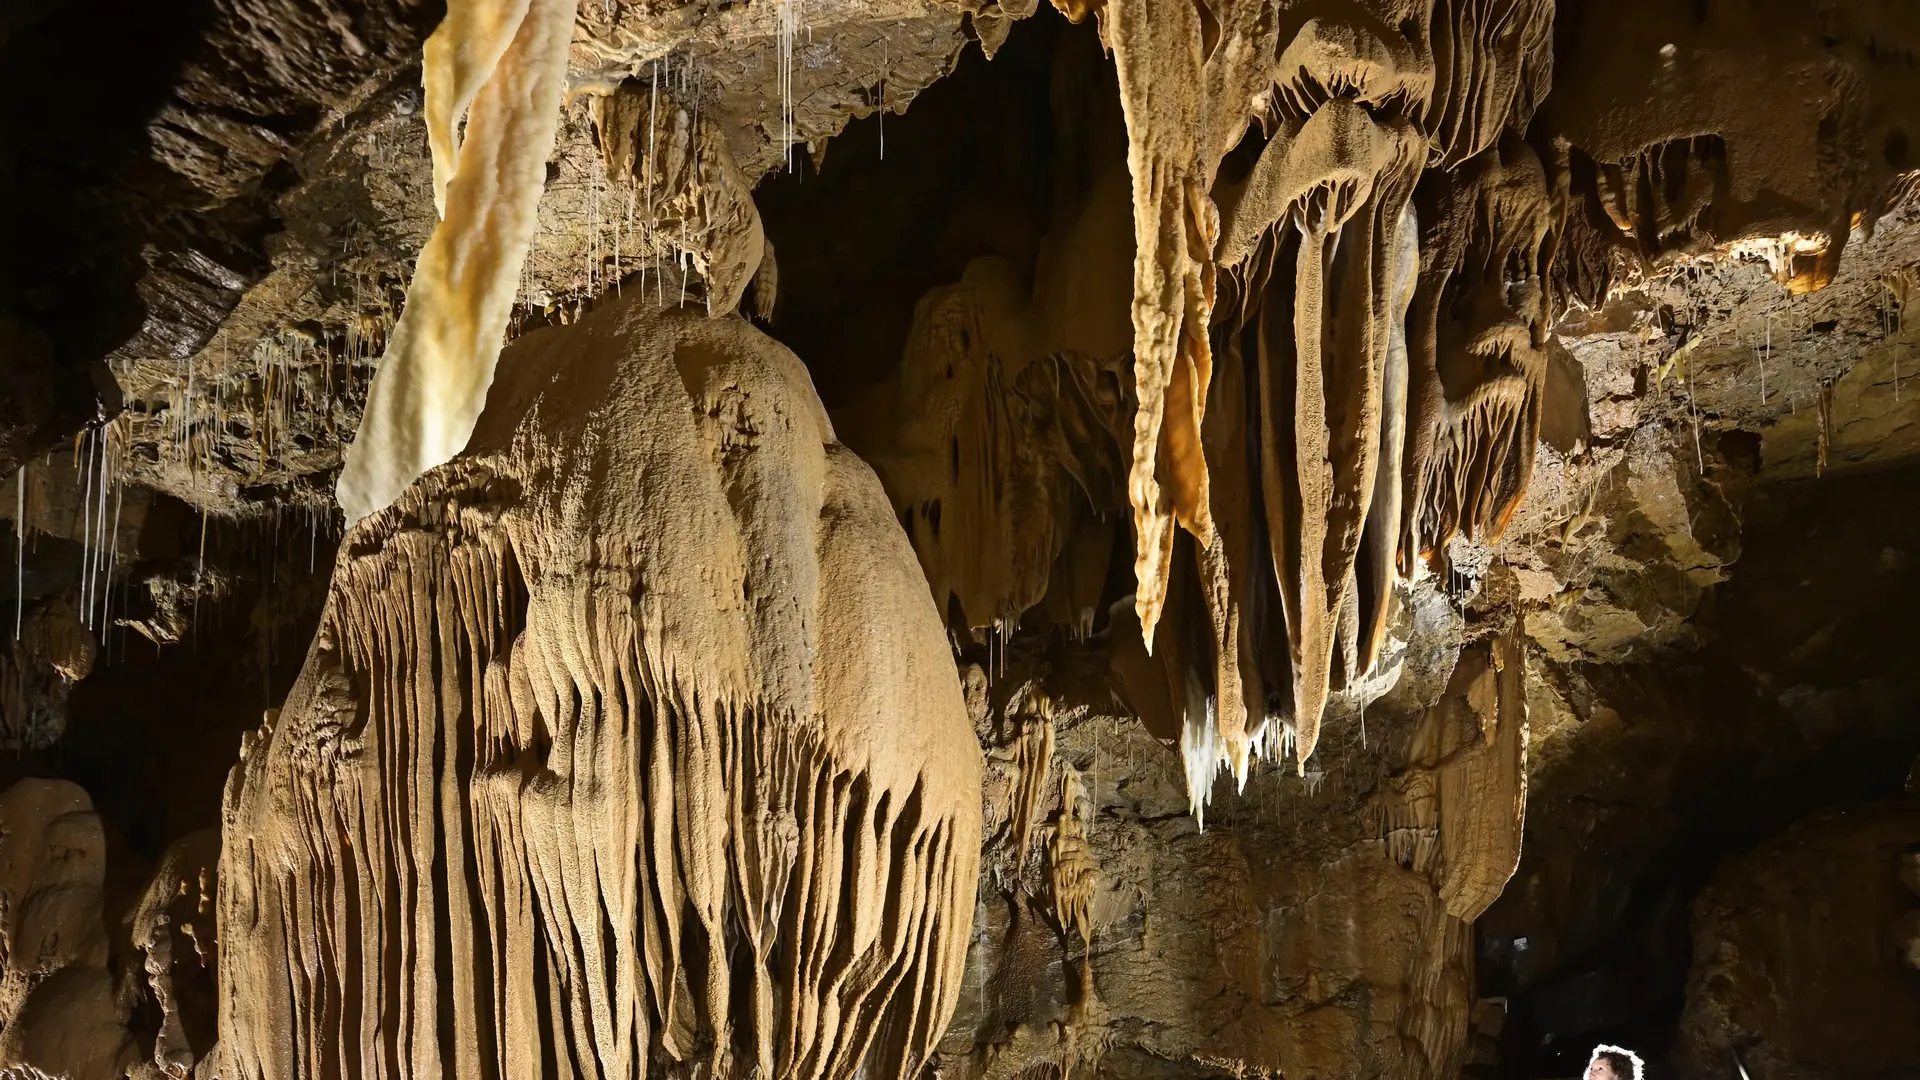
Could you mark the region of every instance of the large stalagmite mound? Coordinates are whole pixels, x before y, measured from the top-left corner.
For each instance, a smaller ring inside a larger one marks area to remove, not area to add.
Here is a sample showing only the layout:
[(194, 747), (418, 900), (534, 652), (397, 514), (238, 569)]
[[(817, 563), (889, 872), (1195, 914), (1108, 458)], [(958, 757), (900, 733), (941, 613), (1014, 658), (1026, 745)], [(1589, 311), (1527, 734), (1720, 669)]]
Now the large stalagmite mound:
[(510, 347), (468, 451), (347, 534), (317, 641), (283, 711), (250, 743), (228, 786), (221, 885), (220, 1075), (555, 1076), (699, 1075), (830, 1078), (909, 1075), (923, 1060), (954, 1008), (971, 922), (980, 845), (980, 757), (936, 610), (874, 474), (838, 442), (798, 359), (742, 321), (655, 308), (634, 293), (571, 327), (530, 334)]

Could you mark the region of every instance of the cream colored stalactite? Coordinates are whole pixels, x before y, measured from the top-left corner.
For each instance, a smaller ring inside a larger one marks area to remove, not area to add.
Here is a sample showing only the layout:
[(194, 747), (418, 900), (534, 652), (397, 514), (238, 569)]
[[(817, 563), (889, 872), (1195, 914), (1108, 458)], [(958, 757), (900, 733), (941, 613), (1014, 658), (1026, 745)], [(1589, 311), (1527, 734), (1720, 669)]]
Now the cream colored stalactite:
[[(370, 388), (364, 418), (345, 459), (336, 494), (350, 524), (390, 504), (413, 479), (461, 451), (485, 402), (526, 254), (537, 224), (537, 210), (558, 121), (577, 0), (456, 0), (426, 47), (424, 75), (437, 204), (443, 212), (416, 265), (406, 304)], [(456, 138), (463, 111), (465, 138)]]
[(974, 906), (980, 842), (980, 757), (939, 616), (873, 473), (837, 441), (799, 360), (741, 320), (652, 308), (634, 291), (574, 323), (519, 338), (467, 452), (348, 533), (315, 646), (283, 712), (247, 743), (227, 789), (220, 889), (221, 1077), (640, 1077), (665, 1064), (717, 1079), (816, 1080), (911, 1076), (929, 1055), (957, 1000)]
[(1392, 591), (1397, 574), (1401, 524), (1407, 513), (1402, 478), (1406, 471), (1406, 449), (1410, 387), (1409, 312), (1417, 290), (1420, 262), (1418, 213), (1412, 201), (1407, 202), (1396, 235), (1389, 303), (1392, 317), (1382, 392), (1382, 443), (1374, 495), (1365, 530), (1361, 587), (1368, 591), (1361, 599), (1366, 621), (1360, 630), (1358, 673), (1369, 672), (1379, 659), (1392, 609)]
[(1049, 846), (1049, 883), (1055, 921), (1064, 935), (1078, 938), (1082, 954), (1089, 950), (1092, 931), (1092, 904), (1098, 883), (1098, 870), (1094, 861), (1081, 805), (1085, 794), (1079, 772), (1069, 765), (1063, 767), (1061, 787), (1061, 808)]
[(1471, 644), (1461, 651), (1443, 697), (1423, 713), (1409, 750), (1409, 768), (1388, 780), (1373, 806), (1389, 858), (1431, 879), (1449, 915), (1469, 924), (1493, 903), (1517, 868), (1524, 828), (1530, 734), (1525, 679), (1525, 628), (1517, 619), (1513, 627), (1490, 640)]
[[(1395, 323), (1404, 317), (1404, 307), (1396, 307), (1396, 264), (1402, 260), (1398, 233), (1419, 166), (1411, 131), (1373, 128), (1374, 172), (1364, 186), (1352, 183), (1316, 189), (1292, 204), (1290, 229), (1296, 232), (1290, 306), (1281, 302), (1285, 287), (1260, 308), (1261, 475), (1271, 558), (1285, 615), (1291, 664), (1292, 722), (1300, 768), (1316, 747), (1320, 723), (1343, 641), (1346, 674), (1357, 677), (1359, 604), (1354, 576), (1373, 503), (1383, 440), (1399, 428), (1383, 417)], [(1329, 310), (1331, 290), (1338, 290), (1338, 305)]]
[(1191, 804), (1202, 809), (1218, 770), (1223, 764), (1243, 786), (1247, 775), (1252, 738), (1265, 719), (1265, 689), (1260, 670), (1256, 574), (1262, 571), (1257, 531), (1262, 524), (1253, 520), (1252, 485), (1259, 480), (1251, 466), (1253, 450), (1248, 429), (1247, 372), (1237, 342), (1229, 342), (1215, 380), (1209, 420), (1203, 432), (1215, 503), (1215, 544), (1196, 553), (1198, 581), (1208, 615), (1212, 641), (1214, 691), (1210, 708), (1184, 717), (1182, 739)]
[[(1128, 137), (1128, 163), (1132, 181), (1135, 241), (1133, 305), (1136, 411), (1128, 491), (1135, 528), (1136, 613), (1150, 650), (1169, 590), (1176, 527), (1187, 529), (1205, 549), (1214, 541), (1213, 504), (1201, 431), (1214, 365), (1210, 340), (1221, 215), (1210, 193), (1222, 160), (1242, 138), (1258, 97), (1272, 86), (1277, 21), (1266, 2), (1196, 4), (1173, 0), (1112, 0), (1098, 7), (1104, 39), (1113, 50)], [(1055, 5), (1077, 20), (1093, 7), (1074, 0), (1055, 0)]]
[(1435, 166), (1452, 169), (1494, 146), (1504, 132), (1523, 128), (1551, 87), (1554, 0), (1439, 0), (1429, 23), (1435, 89), (1421, 125), (1433, 136)]
[(1187, 0), (1113, 0), (1102, 9), (1104, 33), (1114, 53), (1129, 141), (1128, 161), (1134, 192), (1134, 366), (1137, 407), (1128, 491), (1134, 519), (1138, 617), (1150, 651), (1167, 592), (1176, 525), (1187, 528), (1205, 545), (1212, 541), (1212, 523), (1200, 429), (1213, 364), (1207, 337), (1213, 299), (1213, 244), (1218, 217), (1205, 189), (1212, 171), (1201, 163), (1200, 135), (1204, 98), (1199, 9)]
[(1032, 712), (1022, 718), (1022, 729), (1016, 748), (1015, 762), (1017, 771), (1012, 821), (1014, 848), (1018, 860), (1025, 861), (1051, 770), (1055, 739), (1050, 702), (1043, 698), (1033, 703)]
[[(1183, 652), (1148, 698), (1181, 714), (1190, 794), (1197, 809), (1221, 765), (1243, 778), (1249, 755), (1293, 748), (1302, 767), (1315, 748), (1326, 700), (1373, 669), (1385, 640), (1405, 521), (1420, 505), (1401, 478), (1433, 455), (1407, 453), (1427, 385), (1405, 320), (1421, 281), (1420, 223), (1408, 199), (1426, 166), (1452, 167), (1523, 125), (1547, 87), (1552, 5), (1538, 0), (1358, 0), (1305, 17), (1284, 40), (1261, 39), (1258, 24), (1284, 22), (1264, 3), (1210, 4), (1174, 13), (1142, 32), (1143, 4), (1103, 8), (1125, 91), (1131, 86), (1192, 85), (1174, 77), (1193, 67), (1203, 72), (1198, 96), (1173, 90), (1128, 103), (1136, 204), (1143, 270), (1136, 279), (1137, 365), (1142, 374), (1165, 366), (1167, 327), (1179, 325), (1169, 283), (1179, 264), (1171, 207), (1179, 205), (1163, 175), (1203, 175), (1221, 208), (1219, 239), (1207, 262), (1227, 270), (1230, 302), (1214, 321), (1218, 364), (1248, 367), (1246, 389), (1215, 367), (1202, 432), (1214, 543), (1195, 547), (1193, 585), (1202, 604), (1175, 617), (1207, 620), (1208, 642), (1197, 631), (1157, 635), (1156, 644)], [(1167, 569), (1152, 592), (1154, 551), (1142, 549), (1140, 612), (1174, 611), (1181, 569)], [(1266, 136), (1249, 170), (1215, 183), (1214, 170), (1251, 117)], [(1533, 431), (1523, 410), (1485, 438), (1510, 443)], [(1284, 730), (1263, 709), (1269, 693), (1289, 699)], [(1143, 452), (1153, 446), (1136, 439), (1133, 495), (1139, 514)], [(1132, 67), (1146, 74), (1129, 84), (1128, 28), (1137, 35)], [(1141, 430), (1153, 423), (1143, 374)], [(1227, 480), (1236, 469), (1252, 474), (1253, 488)], [(1502, 247), (1484, 255), (1490, 267), (1510, 252)], [(1504, 459), (1508, 477), (1522, 455)], [(1278, 593), (1262, 595), (1269, 575)]]

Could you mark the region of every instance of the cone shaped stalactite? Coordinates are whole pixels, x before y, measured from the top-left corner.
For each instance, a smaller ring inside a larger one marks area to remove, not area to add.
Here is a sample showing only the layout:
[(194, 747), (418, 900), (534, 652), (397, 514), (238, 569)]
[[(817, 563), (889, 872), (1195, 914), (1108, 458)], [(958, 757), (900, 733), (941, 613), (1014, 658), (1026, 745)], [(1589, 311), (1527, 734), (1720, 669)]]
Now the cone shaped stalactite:
[(1135, 392), (1138, 400), (1128, 492), (1134, 520), (1138, 618), (1150, 645), (1166, 599), (1177, 525), (1210, 543), (1212, 531), (1207, 472), (1200, 445), (1200, 427), (1213, 365), (1206, 334), (1214, 296), (1214, 267), (1211, 255), (1218, 217), (1205, 189), (1211, 178), (1200, 143), (1204, 99), (1201, 8), (1184, 0), (1117, 0), (1102, 8), (1104, 37), (1113, 50), (1129, 138), (1128, 166), (1132, 177), (1135, 242), (1133, 302)]
[(1413, 176), (1406, 169), (1340, 227), (1329, 228), (1300, 213), (1275, 239), (1281, 253), (1292, 248), (1296, 269), (1289, 289), (1283, 267), (1267, 274), (1267, 293), (1256, 313), (1263, 449), (1261, 465), (1272, 565), (1278, 576), (1292, 670), (1289, 692), (1300, 760), (1312, 754), (1325, 701), (1340, 666), (1342, 679), (1358, 676), (1358, 626), (1375, 618), (1358, 610), (1361, 600), (1354, 577), (1374, 491), (1386, 424), (1382, 408), (1392, 333), (1389, 325), (1404, 318), (1404, 307), (1394, 309), (1396, 265), (1400, 266), (1403, 218)]
[(797, 360), (739, 320), (652, 309), (634, 293), (569, 328), (540, 331), (516, 342), (468, 453), (348, 534), (316, 645), (285, 709), (251, 742), (229, 785), (221, 886), (221, 1075), (264, 1077), (374, 1073), (409, 1076), (634, 1076), (657, 1067), (771, 1077), (909, 1076), (925, 1059), (955, 1003), (973, 906), (979, 847), (979, 756), (937, 614), (873, 475), (837, 442)]

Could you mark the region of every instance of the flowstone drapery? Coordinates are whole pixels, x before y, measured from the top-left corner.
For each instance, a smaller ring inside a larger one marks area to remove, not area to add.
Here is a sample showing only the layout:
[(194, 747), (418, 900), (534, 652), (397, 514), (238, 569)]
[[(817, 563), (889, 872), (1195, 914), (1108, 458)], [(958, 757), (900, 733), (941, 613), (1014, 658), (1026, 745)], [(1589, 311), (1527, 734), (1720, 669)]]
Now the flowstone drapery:
[(698, 1075), (816, 1078), (911, 1075), (945, 1026), (960, 982), (978, 874), (980, 759), (937, 613), (874, 475), (838, 442), (797, 359), (737, 318), (653, 309), (633, 290), (573, 326), (534, 333), (511, 345), (469, 450), (347, 534), (318, 637), (287, 704), (247, 745), (227, 789), (220, 889), (220, 1075), (472, 1077)]

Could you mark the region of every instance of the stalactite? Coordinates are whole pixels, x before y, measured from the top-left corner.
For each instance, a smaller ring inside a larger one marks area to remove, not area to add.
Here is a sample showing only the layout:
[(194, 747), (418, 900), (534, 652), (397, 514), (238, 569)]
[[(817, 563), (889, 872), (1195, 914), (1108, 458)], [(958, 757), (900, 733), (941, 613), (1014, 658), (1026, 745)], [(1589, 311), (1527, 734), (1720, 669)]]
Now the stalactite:
[(320, 631), (285, 708), (248, 739), (228, 786), (220, 873), (220, 1076), (660, 1076), (907, 1077), (920, 1067), (955, 1004), (969, 936), (980, 842), (980, 757), (938, 616), (872, 473), (837, 441), (797, 359), (742, 322), (656, 308), (635, 290), (572, 324), (518, 338), (467, 453), (346, 534)]
[(1435, 174), (1423, 185), (1418, 202), (1422, 217), (1421, 271), (1409, 318), (1409, 439), (1404, 484), (1406, 511), (1398, 544), (1399, 571), (1411, 577), (1417, 559), (1434, 560), (1457, 532), (1486, 543), (1498, 539), (1524, 493), (1540, 431), (1550, 332), (1549, 292), (1562, 215), (1539, 159), (1526, 144), (1511, 138), (1452, 173)]
[(555, 136), (577, 0), (479, 0), (451, 5), (449, 17), (427, 42), (424, 69), (436, 205), (443, 216), (421, 254), (408, 290), (408, 300), (369, 391), (364, 416), (341, 472), (337, 496), (350, 523), (390, 504), (413, 479), (463, 448), (484, 405), (524, 258), (537, 224), (536, 213)]
[[(1404, 322), (1421, 253), (1409, 201), (1425, 168), (1455, 169), (1524, 126), (1549, 84), (1552, 5), (1534, 0), (1462, 0), (1434, 5), (1416, 18), (1373, 2), (1306, 18), (1257, 3), (1177, 5), (1135, 0), (1100, 7), (1126, 105), (1138, 240), (1134, 297), (1136, 387), (1139, 399), (1130, 490), (1135, 519), (1138, 618), (1147, 642), (1183, 652), (1165, 671), (1165, 698), (1184, 719), (1190, 793), (1200, 807), (1218, 762), (1242, 778), (1254, 749), (1292, 745), (1303, 765), (1314, 750), (1328, 693), (1357, 682), (1376, 662), (1388, 618), (1404, 520), (1414, 509), (1401, 492), (1416, 376)], [(1176, 519), (1196, 536), (1191, 570), (1184, 570), (1170, 529)], [(1155, 624), (1162, 611), (1210, 628), (1160, 635)], [(1189, 575), (1194, 603), (1176, 607), (1171, 597)]]
[(1113, 50), (1129, 139), (1128, 163), (1133, 189), (1134, 276), (1133, 295), (1135, 413), (1128, 495), (1134, 517), (1138, 620), (1150, 651), (1170, 580), (1176, 522), (1207, 543), (1212, 535), (1206, 468), (1200, 445), (1200, 428), (1213, 366), (1206, 331), (1215, 295), (1212, 253), (1219, 217), (1205, 190), (1212, 179), (1203, 147), (1207, 79), (1203, 70), (1201, 6), (1181, 0), (1115, 0), (1101, 8), (1104, 38)]
[(1049, 845), (1049, 884), (1055, 921), (1063, 934), (1078, 939), (1083, 953), (1089, 948), (1092, 931), (1091, 905), (1097, 884), (1097, 870), (1088, 840), (1081, 805), (1084, 793), (1079, 773), (1069, 765), (1063, 768), (1061, 787), (1061, 807)]
[(1030, 846), (1033, 830), (1051, 772), (1055, 736), (1050, 703), (1044, 698), (1032, 703), (1029, 714), (1024, 715), (1015, 754), (1016, 779), (1012, 822), (1014, 849), (1018, 858), (1024, 861)]
[[(595, 128), (609, 179), (632, 194), (635, 214), (656, 243), (668, 244), (689, 257), (706, 284), (708, 313), (716, 317), (732, 313), (768, 255), (760, 215), (751, 198), (751, 184), (737, 167), (720, 128), (667, 89), (629, 81), (591, 100)], [(755, 301), (771, 306), (771, 295)]]
[(101, 652), (81, 613), (76, 612), (64, 597), (54, 596), (23, 612), (17, 637), (0, 657), (0, 745), (16, 749), (51, 747), (66, 730), (69, 697), (75, 684), (92, 673)]

